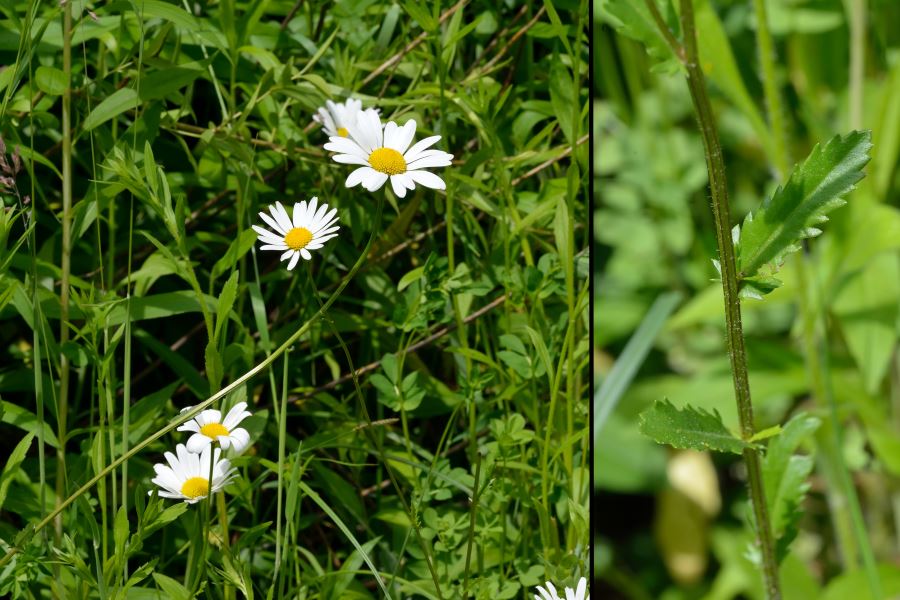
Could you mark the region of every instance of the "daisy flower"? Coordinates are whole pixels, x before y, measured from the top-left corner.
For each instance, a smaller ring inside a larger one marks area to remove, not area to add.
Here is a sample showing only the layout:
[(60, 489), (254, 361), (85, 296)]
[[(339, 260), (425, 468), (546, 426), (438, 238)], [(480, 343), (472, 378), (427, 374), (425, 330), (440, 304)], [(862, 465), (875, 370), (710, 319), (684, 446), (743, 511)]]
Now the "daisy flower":
[(416, 183), (432, 189), (446, 189), (445, 182), (439, 177), (423, 168), (450, 166), (453, 155), (439, 150), (428, 148), (440, 140), (442, 136), (430, 136), (409, 147), (417, 128), (414, 120), (409, 120), (402, 127), (390, 120), (383, 128), (378, 114), (370, 108), (357, 114), (355, 122), (347, 125), (348, 137), (333, 136), (323, 148), (337, 153), (333, 158), (337, 163), (363, 165), (350, 173), (345, 183), (346, 187), (353, 187), (361, 183), (367, 191), (375, 191), (381, 188), (389, 178), (395, 194), (401, 198), (405, 197), (406, 191), (414, 189)]
[(312, 197), (309, 202), (303, 201), (294, 204), (292, 218), (288, 216), (287, 212), (280, 202), (270, 205), (271, 216), (263, 212), (258, 213), (263, 220), (278, 233), (273, 233), (265, 228), (254, 225), (252, 226), (264, 244), (260, 250), (276, 250), (282, 252), (280, 260), (290, 259), (287, 269), (292, 271), (301, 256), (307, 260), (311, 259), (310, 250), (320, 249), (326, 241), (337, 236), (338, 226), (334, 225), (338, 220), (336, 209), (328, 210), (328, 204), (317, 205), (317, 197)]
[(355, 121), (357, 115), (362, 109), (362, 101), (350, 98), (343, 103), (337, 104), (330, 100), (326, 100), (326, 107), (320, 107), (315, 115), (313, 115), (313, 120), (321, 124), (328, 136), (347, 137), (348, 133), (347, 124)]
[[(160, 497), (180, 499), (192, 504), (222, 489), (229, 483), (236, 474), (235, 470), (227, 459), (220, 459), (221, 452), (219, 448), (204, 447), (201, 454), (190, 453), (183, 443), (175, 447), (177, 456), (168, 451), (164, 455), (168, 464), (154, 464), (154, 470), (157, 476), (151, 481), (162, 489), (157, 492)], [(212, 488), (210, 491), (210, 465), (211, 455), (213, 460), (212, 479)]]
[[(178, 427), (177, 431), (190, 431), (195, 433), (187, 440), (187, 450), (193, 453), (199, 453), (207, 448), (213, 441), (218, 442), (223, 449), (234, 448), (235, 453), (240, 453), (248, 446), (250, 437), (246, 430), (237, 426), (242, 420), (252, 414), (246, 410), (247, 402), (240, 402), (233, 407), (223, 419), (220, 411), (213, 409), (204, 410), (193, 419)], [(193, 407), (187, 407), (180, 412), (184, 412)]]
[(578, 582), (576, 590), (568, 587), (565, 588), (565, 599), (561, 598), (557, 593), (556, 589), (550, 581), (546, 582), (546, 589), (541, 586), (537, 586), (537, 590), (541, 595), (534, 594), (535, 600), (591, 600), (587, 588), (587, 580), (582, 576)]

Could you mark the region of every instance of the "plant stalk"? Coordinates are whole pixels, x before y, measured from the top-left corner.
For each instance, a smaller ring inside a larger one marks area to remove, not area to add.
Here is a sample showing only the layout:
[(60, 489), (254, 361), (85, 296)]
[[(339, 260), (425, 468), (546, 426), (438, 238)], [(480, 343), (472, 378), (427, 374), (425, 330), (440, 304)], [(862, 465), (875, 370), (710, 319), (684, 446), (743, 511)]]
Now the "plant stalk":
[[(687, 80), (705, 149), (723, 287), (726, 323), (727, 345), (730, 359), (742, 438), (748, 440), (755, 434), (746, 353), (743, 335), (738, 288), (739, 284), (732, 238), (724, 161), (703, 73), (700, 67), (692, 0), (680, 0), (680, 17), (684, 41), (683, 45), (678, 43), (663, 22), (653, 1), (647, 0), (647, 4), (664, 36), (684, 65), (687, 75)], [(761, 553), (765, 593), (768, 600), (780, 600), (781, 594), (775, 548), (764, 490), (760, 454), (755, 448), (747, 448), (743, 453), (748, 473), (751, 504), (755, 518), (757, 541)]]
[[(58, 439), (56, 487), (56, 508), (59, 509), (65, 489), (65, 444), (67, 425), (69, 369), (69, 360), (62, 350), (68, 341), (69, 335), (68, 325), (69, 317), (69, 281), (71, 266), (71, 256), (72, 165), (71, 107), (72, 67), (71, 45), (72, 33), (72, 14), (71, 1), (66, 1), (63, 8), (63, 71), (66, 84), (62, 97), (62, 141), (61, 145), (63, 182), (62, 189), (63, 213), (62, 218), (61, 278), (60, 285), (60, 356), (58, 420)], [(56, 544), (60, 543), (62, 531), (61, 513), (57, 513), (55, 521), (55, 534)]]

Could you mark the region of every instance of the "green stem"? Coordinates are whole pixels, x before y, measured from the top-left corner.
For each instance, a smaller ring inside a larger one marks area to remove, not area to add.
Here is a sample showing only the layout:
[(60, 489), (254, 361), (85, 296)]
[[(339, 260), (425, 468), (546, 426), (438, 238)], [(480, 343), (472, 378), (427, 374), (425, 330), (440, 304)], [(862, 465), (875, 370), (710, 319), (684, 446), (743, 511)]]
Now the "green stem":
[(331, 295), (313, 316), (300, 327), (280, 346), (271, 354), (234, 381), (188, 411), (180, 414), (170, 423), (150, 435), (113, 461), (63, 501), (48, 515), (36, 524), (29, 534), (20, 540), (20, 544), (10, 548), (0, 560), (0, 568), (4, 565), (27, 544), (33, 535), (39, 532), (58, 516), (79, 497), (92, 488), (101, 479), (116, 469), (125, 461), (129, 459), (158, 439), (175, 430), (177, 427), (195, 417), (215, 402), (226, 396), (264, 370), (310, 329), (313, 324), (321, 317), (336, 300), (368, 258), (368, 253), (379, 230), (384, 202), (383, 194), (379, 200), (376, 211), (375, 222), (369, 240), (356, 262)]
[[(678, 44), (660, 18), (656, 23), (663, 27), (664, 35), (682, 61), (687, 73), (687, 80), (705, 149), (723, 286), (728, 354), (730, 359), (742, 438), (748, 440), (754, 435), (754, 426), (746, 352), (743, 335), (737, 273), (732, 239), (725, 168), (714, 117), (699, 61), (692, 0), (680, 0), (681, 13), (680, 17), (685, 45)], [(766, 597), (770, 600), (781, 599), (775, 548), (764, 491), (760, 455), (752, 446), (744, 451), (743, 456), (747, 467), (751, 502), (756, 525), (756, 534), (762, 557), (762, 566)], [(652, 12), (659, 16), (653, 1), (647, 0)]]
[(849, 0), (850, 57), (849, 76), (849, 129), (862, 129), (863, 113), (864, 78), (865, 72), (865, 53), (867, 26), (867, 13), (866, 0)]
[[(227, 507), (224, 492), (217, 493), (217, 503), (218, 515), (221, 531), (222, 546), (226, 554), (230, 554), (230, 545), (228, 524)], [(232, 600), (234, 597), (234, 590), (230, 583), (226, 580), (224, 584), (224, 594), (225, 600)]]
[[(63, 183), (62, 190), (63, 211), (62, 224), (60, 313), (60, 348), (65, 347), (69, 337), (69, 279), (71, 267), (70, 253), (71, 247), (72, 171), (71, 99), (72, 91), (72, 59), (71, 50), (72, 28), (72, 13), (71, 2), (66, 2), (63, 11), (63, 71), (66, 84), (62, 97), (62, 142), (61, 146)], [(65, 442), (67, 430), (69, 362), (65, 354), (61, 351), (60, 358), (58, 420), (58, 440), (56, 488), (56, 511), (55, 528), (57, 545), (61, 542), (62, 524), (61, 514), (58, 510), (65, 490)]]
[(828, 424), (816, 436), (817, 443), (824, 449), (821, 453), (826, 479), (829, 483), (829, 503), (832, 507), (832, 516), (846, 567), (855, 568), (857, 552), (861, 557), (871, 596), (878, 600), (884, 597), (871, 544), (862, 514), (860, 503), (848, 469), (843, 458), (843, 442), (836, 402), (828, 381), (828, 359), (827, 348), (817, 340), (815, 328), (815, 309), (811, 298), (822, 298), (818, 286), (808, 278), (806, 257), (800, 256), (796, 262), (801, 305), (800, 310), (803, 321), (804, 350), (811, 379), (813, 396), (828, 406)]
[(775, 166), (778, 171), (778, 179), (784, 179), (788, 176), (790, 165), (789, 154), (786, 143), (787, 133), (775, 69), (774, 46), (768, 23), (766, 8), (766, 0), (754, 0), (754, 9), (756, 14), (757, 28), (756, 33), (765, 102), (769, 120), (770, 134), (773, 141), (774, 159)]

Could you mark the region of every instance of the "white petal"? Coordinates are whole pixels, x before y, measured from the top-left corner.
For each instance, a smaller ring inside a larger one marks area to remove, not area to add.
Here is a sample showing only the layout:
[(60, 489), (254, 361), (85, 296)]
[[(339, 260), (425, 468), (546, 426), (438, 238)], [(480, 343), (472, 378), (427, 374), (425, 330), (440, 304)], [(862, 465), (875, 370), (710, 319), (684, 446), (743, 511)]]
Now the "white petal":
[(234, 452), (239, 453), (243, 452), (249, 444), (250, 438), (249, 434), (244, 428), (238, 428), (232, 431), (230, 436)]
[(368, 191), (373, 192), (381, 188), (388, 179), (388, 175), (371, 169), (371, 173), (366, 173), (363, 181), (363, 185)]
[(374, 149), (374, 135), (369, 132), (368, 122), (364, 112), (358, 112), (355, 119), (352, 123), (345, 124), (349, 135), (360, 148), (363, 155), (367, 157)]
[(375, 132), (375, 148), (379, 148), (384, 146), (383, 139), (383, 128), (378, 113), (370, 109), (363, 113), (368, 119), (370, 128)]
[(345, 154), (340, 154), (332, 157), (335, 162), (343, 164), (370, 165), (367, 159), (355, 155)]
[(300, 250), (300, 255), (306, 260), (310, 260), (312, 257), (310, 252), (305, 248), (304, 248)]
[(425, 168), (450, 166), (452, 163), (452, 155), (438, 151), (425, 151), (414, 161), (407, 163), (407, 170), (415, 170)]
[(288, 232), (292, 227), (292, 223), (290, 218), (286, 210), (280, 202), (276, 200), (275, 207), (275, 217), (280, 225), (281, 225), (285, 232)]
[(186, 422), (177, 428), (177, 431), (190, 431), (195, 432), (199, 431), (199, 426), (194, 419)]
[(394, 192), (399, 198), (404, 198), (406, 194), (406, 188), (403, 182), (401, 177), (397, 176), (391, 176), (390, 179), (391, 185)]
[(408, 148), (415, 134), (416, 128), (416, 124), (415, 120), (409, 119), (402, 128), (400, 128), (395, 138), (395, 144), (391, 147), (398, 151), (400, 154), (404, 154)]
[(283, 242), (279, 244), (267, 244), (260, 247), (260, 250), (270, 250), (281, 251), (285, 250), (287, 247)]
[(336, 136), (328, 143), (324, 145), (324, 149), (341, 154), (347, 154), (361, 157), (365, 157), (369, 154), (354, 141), (347, 138)]
[(279, 260), (282, 261), (286, 260), (286, 259), (291, 256), (296, 252), (292, 249), (288, 250), (282, 254)]
[(296, 265), (299, 259), (301, 253), (297, 252), (295, 252), (292, 257), (288, 265), (287, 270), (291, 271)]
[(217, 409), (209, 409), (203, 411), (197, 418), (198, 423), (202, 425), (213, 423), (222, 423), (222, 417), (221, 412)]
[(429, 188), (442, 190), (446, 189), (445, 182), (438, 176), (426, 171), (409, 171), (405, 173), (417, 183)]
[(233, 407), (228, 413), (223, 421), (223, 425), (230, 431), (236, 427), (243, 420), (251, 415), (250, 411), (246, 411), (247, 403), (245, 402), (240, 402)]
[(396, 148), (395, 141), (395, 137), (397, 132), (400, 128), (394, 121), (390, 121), (385, 124), (383, 132), (383, 138), (384, 146), (390, 148)]
[(328, 213), (324, 215), (311, 224), (312, 226), (312, 233), (314, 234), (318, 231), (325, 227), (330, 226), (337, 219), (334, 219), (338, 209), (332, 208)]
[(192, 435), (187, 442), (187, 449), (191, 452), (196, 453), (200, 453), (207, 447), (208, 447), (212, 440), (203, 434), (198, 432)]
[(313, 216), (318, 208), (318, 198), (313, 196), (310, 201), (303, 219), (304, 226), (309, 227), (313, 220)]
[[(258, 228), (261, 230), (256, 232), (258, 236), (258, 240), (264, 243), (276, 243), (283, 242), (284, 236), (279, 236), (265, 230), (266, 229)], [(260, 231), (264, 232), (266, 233), (262, 234), (261, 235)]]
[(376, 171), (369, 166), (365, 166), (355, 170), (349, 174), (345, 182), (345, 187), (350, 188), (360, 184), (370, 173), (376, 173)]
[(404, 155), (404, 158), (407, 164), (416, 160), (421, 152), (427, 149), (441, 139), (441, 136), (433, 136), (427, 137), (413, 145)]
[(269, 226), (283, 236), (287, 233), (275, 219), (265, 213), (261, 212), (260, 211), (259, 215)]

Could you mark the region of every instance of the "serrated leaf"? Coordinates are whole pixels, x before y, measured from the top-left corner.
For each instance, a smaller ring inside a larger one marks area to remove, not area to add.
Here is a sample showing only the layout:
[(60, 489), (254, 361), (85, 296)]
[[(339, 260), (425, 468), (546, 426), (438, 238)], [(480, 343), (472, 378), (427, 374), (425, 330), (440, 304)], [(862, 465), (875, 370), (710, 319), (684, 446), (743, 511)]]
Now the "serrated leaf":
[(771, 199), (755, 214), (748, 214), (741, 229), (738, 247), (740, 277), (759, 294), (764, 294), (780, 283), (771, 276), (779, 267), (785, 255), (799, 249), (801, 240), (822, 233), (816, 226), (828, 220), (826, 213), (844, 204), (842, 197), (854, 188), (856, 183), (864, 177), (863, 168), (870, 159), (871, 131), (854, 131), (844, 136), (836, 136), (823, 145), (817, 145), (803, 163), (795, 168), (786, 184), (778, 188)]
[(781, 434), (770, 441), (763, 463), (764, 484), (773, 532), (777, 539), (777, 554), (779, 562), (785, 556), (791, 542), (797, 533), (797, 526), (802, 513), (800, 507), (809, 488), (807, 481), (814, 464), (811, 456), (794, 455), (796, 448), (821, 425), (820, 419), (800, 412), (792, 418), (783, 428)]
[(712, 413), (689, 406), (679, 411), (670, 401), (666, 400), (661, 402), (657, 401), (640, 415), (640, 431), (658, 443), (670, 445), (676, 448), (700, 450), (711, 450), (741, 454), (745, 448), (751, 447), (748, 443), (738, 438), (726, 429), (717, 410)]

